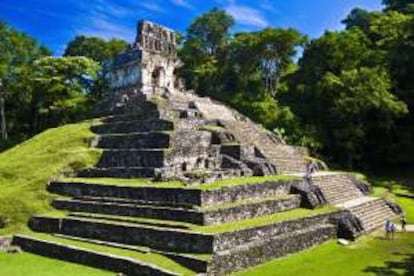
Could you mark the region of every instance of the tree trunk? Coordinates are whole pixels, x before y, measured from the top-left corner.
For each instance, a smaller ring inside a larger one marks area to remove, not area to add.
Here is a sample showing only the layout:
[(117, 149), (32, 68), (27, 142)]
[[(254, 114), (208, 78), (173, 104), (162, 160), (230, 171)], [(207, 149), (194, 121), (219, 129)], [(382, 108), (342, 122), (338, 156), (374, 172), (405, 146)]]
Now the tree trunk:
[(5, 141), (9, 140), (8, 139), (8, 136), (6, 123), (5, 104), (4, 94), (2, 88), (2, 83), (0, 79), (0, 114), (1, 132), (1, 138)]

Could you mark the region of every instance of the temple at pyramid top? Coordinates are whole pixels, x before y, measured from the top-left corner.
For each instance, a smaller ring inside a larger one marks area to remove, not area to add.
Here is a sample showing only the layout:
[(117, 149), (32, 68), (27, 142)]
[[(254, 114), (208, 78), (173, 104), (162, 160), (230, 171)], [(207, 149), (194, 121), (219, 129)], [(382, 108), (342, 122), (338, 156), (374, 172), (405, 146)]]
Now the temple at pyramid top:
[(149, 21), (142, 20), (137, 23), (137, 33), (135, 41), (130, 46), (128, 50), (120, 54), (116, 58), (105, 65), (108, 80), (111, 86), (112, 90), (122, 90), (129, 89), (131, 94), (139, 92), (146, 95), (150, 95), (182, 89), (182, 82), (176, 75), (176, 69), (181, 66), (181, 62), (177, 57), (176, 40), (176, 36), (175, 32), (167, 28)]

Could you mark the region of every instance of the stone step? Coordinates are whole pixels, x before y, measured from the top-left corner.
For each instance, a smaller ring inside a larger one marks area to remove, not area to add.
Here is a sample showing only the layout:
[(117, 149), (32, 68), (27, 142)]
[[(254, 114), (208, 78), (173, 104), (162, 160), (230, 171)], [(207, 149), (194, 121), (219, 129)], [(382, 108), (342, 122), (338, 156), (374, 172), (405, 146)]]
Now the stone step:
[[(135, 246), (128, 245), (117, 243), (103, 241), (76, 237), (57, 234), (52, 236), (76, 242), (83, 242), (89, 244), (102, 246), (101, 245), (108, 247), (110, 249), (118, 249), (131, 251), (135, 252), (144, 253), (146, 257), (148, 255), (154, 255), (150, 257), (156, 257), (167, 258), (171, 260), (172, 265), (176, 266), (175, 263), (179, 264), (187, 269), (192, 271), (183, 271), (185, 275), (189, 275), (193, 274), (193, 271), (200, 273), (207, 272), (208, 266), (212, 259), (212, 255), (200, 254), (183, 254), (174, 252), (164, 251), (155, 250), (147, 247)], [(169, 267), (164, 268), (166, 269), (177, 270)], [(180, 267), (179, 269), (181, 270), (184, 268)]]
[[(24, 251), (43, 256), (106, 270), (118, 273), (123, 273), (127, 275), (179, 275), (189, 271), (168, 258), (159, 254), (151, 253), (141, 253), (133, 250), (117, 249), (103, 245), (91, 245), (90, 243), (79, 241), (74, 241), (67, 239), (49, 235), (36, 234), (32, 235), (15, 235), (13, 238), (13, 244), (19, 246)], [(157, 258), (159, 261), (155, 263)]]
[(97, 136), (97, 147), (107, 149), (146, 149), (150, 148), (155, 149), (168, 148), (170, 145), (170, 134), (166, 133), (156, 132), (152, 132), (148, 133), (137, 133), (125, 134), (107, 135)]
[(337, 192), (331, 192), (324, 190), (326, 189), (321, 189), (328, 201), (329, 202), (332, 204), (337, 204), (341, 203), (354, 199), (361, 197), (361, 195), (354, 193), (349, 193), (345, 191), (343, 193)]
[(385, 221), (388, 219), (390, 219), (394, 216), (391, 214), (391, 215), (386, 213), (384, 214), (378, 214), (374, 216), (370, 217), (363, 218), (359, 217), (362, 222), (364, 226), (365, 230), (369, 230), (370, 226), (380, 226), (385, 225)]
[(381, 227), (385, 224), (385, 220), (389, 219), (393, 219), (396, 215), (383, 199), (373, 199), (373, 200), (365, 202), (359, 205), (354, 206), (350, 208), (351, 212), (359, 218), (363, 225), (365, 231), (370, 232), (376, 229)]
[(340, 204), (363, 196), (362, 192), (358, 189), (354, 182), (353, 176), (345, 173), (335, 173), (330, 174), (313, 176), (311, 179), (312, 184), (317, 185), (321, 190), (324, 196), (330, 204)]
[(369, 217), (377, 214), (388, 213), (392, 210), (388, 209), (384, 208), (386, 207), (379, 206), (375, 208), (370, 208), (366, 210), (357, 211), (353, 211), (353, 213), (361, 217)]
[(104, 150), (98, 163), (96, 166), (99, 168), (137, 167), (163, 167), (165, 163), (166, 150), (138, 149), (121, 149), (117, 150), (113, 150)]
[(184, 222), (202, 225), (204, 220), (203, 213), (195, 210), (162, 206), (146, 205), (141, 205), (136, 202), (105, 201), (101, 201), (89, 199), (56, 199), (52, 201), (52, 206), (57, 209), (70, 211), (73, 212), (80, 212), (124, 216), (137, 217), (161, 220), (166, 220)]
[(291, 232), (285, 232), (284, 234), (275, 236), (244, 244), (244, 245), (220, 252), (214, 257), (209, 272), (213, 275), (224, 275), (230, 272), (239, 271), (286, 255), (292, 253), (297, 252), (332, 239), (335, 239), (337, 230), (335, 226), (328, 224), (322, 224), (307, 228), (305, 228)]
[(376, 208), (379, 206), (387, 207), (388, 206), (386, 202), (383, 199), (378, 198), (365, 202), (362, 204), (355, 206), (352, 207), (352, 211), (357, 212), (361, 210), (365, 210), (369, 208)]
[(154, 110), (144, 113), (131, 113), (114, 115), (108, 116), (101, 120), (105, 123), (122, 123), (134, 121), (140, 121), (145, 120), (158, 119), (160, 118), (160, 114), (158, 110)]
[(151, 178), (155, 176), (156, 172), (159, 168), (149, 167), (112, 167), (110, 168), (92, 168), (80, 171), (78, 174), (79, 177), (100, 178)]
[(165, 120), (159, 119), (154, 119), (150, 120), (141, 120), (133, 121), (109, 123), (93, 126), (91, 128), (92, 131), (98, 134), (106, 134), (127, 133), (150, 132), (165, 131), (170, 131), (174, 130), (174, 126), (173, 122)]
[(52, 193), (73, 197), (96, 197), (126, 199), (139, 201), (142, 203), (171, 206), (197, 206), (204, 207), (237, 202), (245, 200), (252, 200), (287, 195), (290, 191), (294, 180), (290, 181), (268, 181), (255, 183), (223, 186), (222, 187), (214, 183), (198, 187), (176, 187), (148, 186), (138, 186), (116, 183), (116, 178), (110, 183), (102, 184), (75, 182), (64, 182), (54, 181), (50, 182), (47, 188)]
[(67, 210), (73, 212), (81, 212), (137, 217), (161, 220), (171, 220), (202, 225), (214, 225), (269, 215), (279, 212), (299, 208), (301, 199), (299, 195), (289, 195), (289, 196), (265, 198), (258, 200), (249, 200), (241, 201), (236, 203), (219, 205), (208, 208), (187, 209), (185, 208), (175, 208), (167, 206), (141, 205), (136, 202), (116, 201), (102, 201), (90, 199), (55, 199), (52, 203), (53, 207), (63, 210)]
[(158, 250), (188, 253), (194, 253), (209, 254), (213, 253), (213, 242), (214, 236), (210, 234), (201, 233), (185, 230), (162, 227), (150, 226), (142, 224), (101, 219), (74, 217), (57, 217), (35, 216), (30, 219), (29, 224), (30, 229), (37, 232), (61, 234), (65, 235), (111, 242), (148, 247)]

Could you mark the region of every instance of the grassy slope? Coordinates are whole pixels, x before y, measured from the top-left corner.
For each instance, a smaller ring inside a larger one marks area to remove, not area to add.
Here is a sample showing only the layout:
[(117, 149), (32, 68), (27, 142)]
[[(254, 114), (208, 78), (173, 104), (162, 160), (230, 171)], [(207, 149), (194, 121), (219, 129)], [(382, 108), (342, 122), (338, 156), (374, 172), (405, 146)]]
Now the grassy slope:
[(19, 276), (23, 275), (38, 276), (55, 276), (57, 275), (74, 276), (86, 275), (91, 276), (113, 276), (114, 273), (96, 269), (80, 265), (70, 263), (47, 258), (27, 253), (15, 254), (6, 254), (0, 252), (0, 275), (12, 275)]
[(314, 276), (328, 276), (333, 275), (337, 276), (382, 275), (414, 275), (414, 233), (407, 234), (397, 234), (396, 239), (392, 241), (382, 239), (382, 237), (366, 237), (354, 244), (347, 247), (343, 247), (332, 241), (306, 251), (273, 261), (236, 274), (237, 276), (260, 275), (270, 276), (274, 275), (293, 276), (299, 275)]
[(47, 194), (46, 187), (47, 181), (52, 177), (57, 175), (62, 172), (95, 164), (99, 158), (100, 154), (99, 150), (88, 148), (88, 139), (94, 136), (89, 129), (91, 122), (82, 122), (48, 130), (17, 146), (7, 151), (0, 153), (0, 217), (5, 217), (10, 221), (6, 229), (0, 229), (0, 234), (15, 232), (26, 225), (28, 218), (35, 213), (40, 213), (50, 210), (49, 202), (51, 195)]

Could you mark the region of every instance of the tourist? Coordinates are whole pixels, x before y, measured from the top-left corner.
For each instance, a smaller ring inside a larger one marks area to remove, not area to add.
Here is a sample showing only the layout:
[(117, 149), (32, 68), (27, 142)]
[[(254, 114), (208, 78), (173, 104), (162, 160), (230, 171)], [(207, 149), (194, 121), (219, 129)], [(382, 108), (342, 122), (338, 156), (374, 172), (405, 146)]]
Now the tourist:
[(394, 237), (396, 230), (395, 224), (392, 222), (391, 221), (390, 229), (391, 235), (391, 239), (394, 240)]
[(388, 239), (389, 239), (392, 229), (392, 223), (391, 221), (387, 219), (385, 223), (385, 238)]
[(404, 232), (406, 232), (406, 225), (407, 223), (406, 218), (403, 214), (400, 219), (401, 225), (401, 230)]

